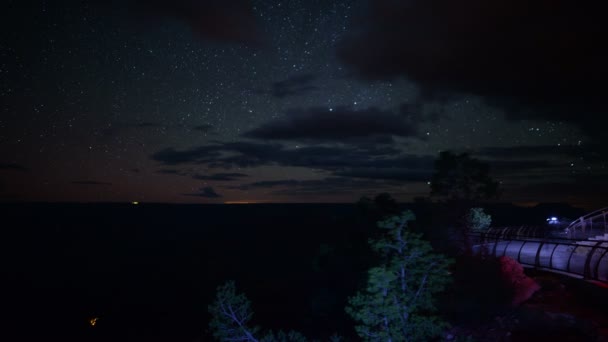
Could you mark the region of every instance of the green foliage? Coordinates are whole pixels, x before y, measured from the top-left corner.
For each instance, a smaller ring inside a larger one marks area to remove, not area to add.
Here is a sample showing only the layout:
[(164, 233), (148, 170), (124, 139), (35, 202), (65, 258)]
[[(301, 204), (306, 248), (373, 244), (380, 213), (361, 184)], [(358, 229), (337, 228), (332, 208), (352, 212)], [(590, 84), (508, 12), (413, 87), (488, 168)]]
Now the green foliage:
[(329, 342), (340, 342), (344, 341), (344, 338), (336, 333), (335, 333), (329, 337)]
[(212, 318), (210, 322), (210, 328), (215, 339), (222, 341), (238, 341), (261, 342), (308, 342), (307, 338), (299, 332), (293, 331), (286, 332), (280, 331), (276, 333), (272, 331), (268, 331), (262, 338), (258, 339), (255, 336), (261, 333), (259, 327), (250, 326), (250, 321), (253, 315), (251, 308), (250, 302), (244, 294), (236, 292), (234, 281), (229, 281), (218, 287), (216, 293), (216, 300), (208, 308)]
[(306, 337), (300, 333), (295, 331), (291, 331), (287, 332), (280, 331), (276, 333), (269, 331), (259, 342), (306, 342), (308, 341)]
[(452, 341), (455, 342), (477, 342), (477, 341), (473, 336), (467, 335), (469, 336), (458, 336)]
[(448, 268), (452, 261), (439, 254), (434, 253), (429, 243), (421, 239), (421, 235), (406, 231), (408, 222), (414, 219), (413, 213), (407, 211), (398, 216), (390, 217), (378, 223), (378, 227), (385, 232), (379, 239), (369, 241), (373, 250), (381, 254), (383, 260), (380, 266), (369, 269), (368, 287), (350, 299), (346, 311), (357, 323), (355, 328), (359, 336), (365, 341), (425, 341), (440, 334), (447, 325), (434, 315), (435, 307), (434, 296), (443, 290), (450, 280)]
[(250, 303), (244, 294), (236, 292), (234, 281), (229, 281), (218, 287), (216, 293), (216, 300), (207, 309), (213, 317), (209, 325), (214, 337), (218, 340), (223, 341), (258, 341), (254, 336), (259, 331), (259, 327), (253, 327), (249, 326), (249, 322), (253, 314)]
[(492, 220), (491, 215), (485, 213), (483, 208), (471, 208), (467, 214), (465, 218), (466, 224), (469, 230), (473, 232), (482, 232), (486, 230), (490, 227)]
[(435, 172), (432, 177), (431, 188), (431, 196), (441, 196), (451, 200), (463, 201), (474, 201), (493, 198), (499, 195), (498, 183), (489, 176), (489, 165), (471, 157), (468, 153), (457, 154), (447, 151), (443, 151), (435, 163)]

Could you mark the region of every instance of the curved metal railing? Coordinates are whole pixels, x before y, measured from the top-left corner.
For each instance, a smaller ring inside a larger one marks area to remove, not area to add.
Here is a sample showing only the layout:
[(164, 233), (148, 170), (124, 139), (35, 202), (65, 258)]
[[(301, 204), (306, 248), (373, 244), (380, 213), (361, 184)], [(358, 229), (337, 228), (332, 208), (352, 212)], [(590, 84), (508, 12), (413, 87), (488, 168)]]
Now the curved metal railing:
[(597, 210), (579, 218), (572, 222), (565, 230), (570, 238), (587, 238), (596, 236), (605, 236), (607, 240), (608, 236), (604, 235), (608, 233), (608, 207)]
[(608, 241), (576, 241), (567, 239), (527, 238), (506, 237), (503, 235), (475, 234), (470, 236), (473, 240), (473, 249), (474, 253), (496, 256), (509, 256), (525, 266), (564, 274), (569, 276), (608, 283)]
[(490, 227), (484, 234), (487, 236), (499, 236), (505, 238), (536, 238), (559, 237), (565, 238), (567, 236), (559, 236), (562, 230), (557, 230), (550, 226), (513, 226), (509, 227)]

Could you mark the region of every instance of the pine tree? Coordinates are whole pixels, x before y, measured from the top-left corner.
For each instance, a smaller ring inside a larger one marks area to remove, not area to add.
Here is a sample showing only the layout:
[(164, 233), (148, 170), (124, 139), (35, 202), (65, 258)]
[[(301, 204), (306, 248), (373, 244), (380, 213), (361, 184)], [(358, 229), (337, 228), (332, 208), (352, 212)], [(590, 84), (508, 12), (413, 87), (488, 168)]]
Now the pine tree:
[(442, 151), (435, 163), (435, 171), (432, 177), (431, 186), (431, 196), (436, 196), (443, 197), (452, 202), (463, 202), (468, 203), (495, 198), (500, 195), (499, 183), (490, 177), (490, 169), (488, 164), (471, 157), (468, 153), (455, 154), (449, 151)]
[(250, 302), (244, 294), (236, 292), (234, 281), (229, 281), (218, 287), (216, 293), (216, 299), (208, 308), (212, 318), (209, 325), (215, 339), (222, 341), (274, 342), (305, 342), (309, 340), (301, 333), (294, 331), (290, 331), (286, 332), (282, 331), (275, 332), (271, 331), (266, 332), (260, 339), (255, 336), (261, 335), (259, 327), (250, 325), (250, 321), (253, 315)]
[(233, 281), (227, 281), (224, 285), (217, 287), (216, 300), (207, 308), (212, 315), (212, 319), (209, 324), (214, 337), (218, 340), (223, 341), (240, 341), (259, 342), (255, 337), (260, 328), (250, 326), (249, 323), (253, 314), (250, 302), (244, 294), (236, 292), (235, 285)]
[(485, 213), (483, 208), (471, 208), (467, 214), (465, 219), (465, 223), (469, 231), (478, 233), (480, 232), (484, 232), (490, 227), (492, 220), (491, 215)]
[(425, 341), (440, 334), (447, 325), (432, 313), (436, 310), (434, 295), (443, 290), (450, 280), (448, 268), (452, 261), (443, 256), (432, 252), (432, 248), (428, 242), (421, 239), (421, 235), (407, 231), (407, 223), (415, 218), (412, 212), (407, 211), (398, 216), (391, 217), (378, 223), (378, 227), (384, 231), (383, 237), (369, 242), (373, 250), (381, 254), (383, 260), (379, 266), (370, 269), (367, 288), (350, 299), (346, 311), (357, 323), (355, 328), (359, 336), (366, 341)]

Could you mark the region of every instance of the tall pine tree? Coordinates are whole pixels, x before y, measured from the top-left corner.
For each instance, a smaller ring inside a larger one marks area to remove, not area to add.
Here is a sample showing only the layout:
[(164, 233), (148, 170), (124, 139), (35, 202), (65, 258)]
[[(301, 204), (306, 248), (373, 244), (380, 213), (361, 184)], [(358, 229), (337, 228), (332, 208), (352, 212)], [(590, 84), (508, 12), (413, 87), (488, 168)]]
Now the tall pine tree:
[(370, 269), (367, 288), (350, 299), (346, 311), (357, 323), (355, 327), (358, 335), (365, 341), (424, 341), (441, 334), (446, 325), (440, 318), (434, 315), (436, 309), (434, 296), (443, 290), (450, 280), (448, 268), (451, 263), (446, 257), (434, 253), (429, 243), (421, 239), (421, 235), (407, 231), (407, 223), (414, 219), (413, 212), (407, 211), (398, 216), (391, 217), (378, 223), (378, 227), (384, 231), (383, 237), (369, 242), (373, 250), (381, 254), (382, 260), (380, 265)]

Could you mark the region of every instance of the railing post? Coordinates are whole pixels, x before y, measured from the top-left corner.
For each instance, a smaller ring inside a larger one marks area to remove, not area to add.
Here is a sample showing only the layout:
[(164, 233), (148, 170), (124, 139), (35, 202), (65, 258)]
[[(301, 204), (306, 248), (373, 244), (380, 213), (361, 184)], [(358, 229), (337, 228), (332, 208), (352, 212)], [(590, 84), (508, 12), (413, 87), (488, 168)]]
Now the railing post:
[(545, 242), (543, 241), (541, 241), (537, 250), (537, 252), (535, 258), (535, 267), (540, 267), (540, 256), (541, 250)]
[(513, 240), (511, 239), (510, 238), (507, 242), (507, 243), (503, 251), (503, 256), (506, 256), (506, 252), (508, 248), (508, 247)]
[(579, 246), (580, 245), (574, 244), (574, 247), (570, 253), (570, 255), (568, 259), (567, 266), (566, 272), (573, 273), (571, 272), (570, 271), (570, 265), (572, 257), (576, 250)]
[(605, 247), (605, 249), (601, 256), (599, 258), (594, 268), (595, 279), (600, 280), (599, 277), (598, 273), (599, 271), (599, 266), (602, 260), (606, 255), (608, 252), (608, 248)]
[(597, 241), (596, 243), (591, 249), (586, 258), (583, 274), (584, 278), (587, 279), (594, 279), (594, 278), (591, 274), (590, 263), (593, 255), (597, 249), (603, 242), (604, 241)]
[(518, 252), (517, 259), (518, 262), (521, 263), (520, 259), (521, 253), (521, 252), (527, 241), (523, 241), (521, 246)]
[(496, 255), (497, 249), (497, 245), (500, 238), (500, 235), (496, 234), (496, 237), (495, 242), (493, 248), (493, 253), (492, 253), (494, 257), (497, 257), (497, 253)]
[(554, 269), (553, 264), (553, 257), (554, 253), (557, 248), (559, 244), (559, 243), (556, 242), (554, 247), (551, 253), (549, 263), (549, 268)]

